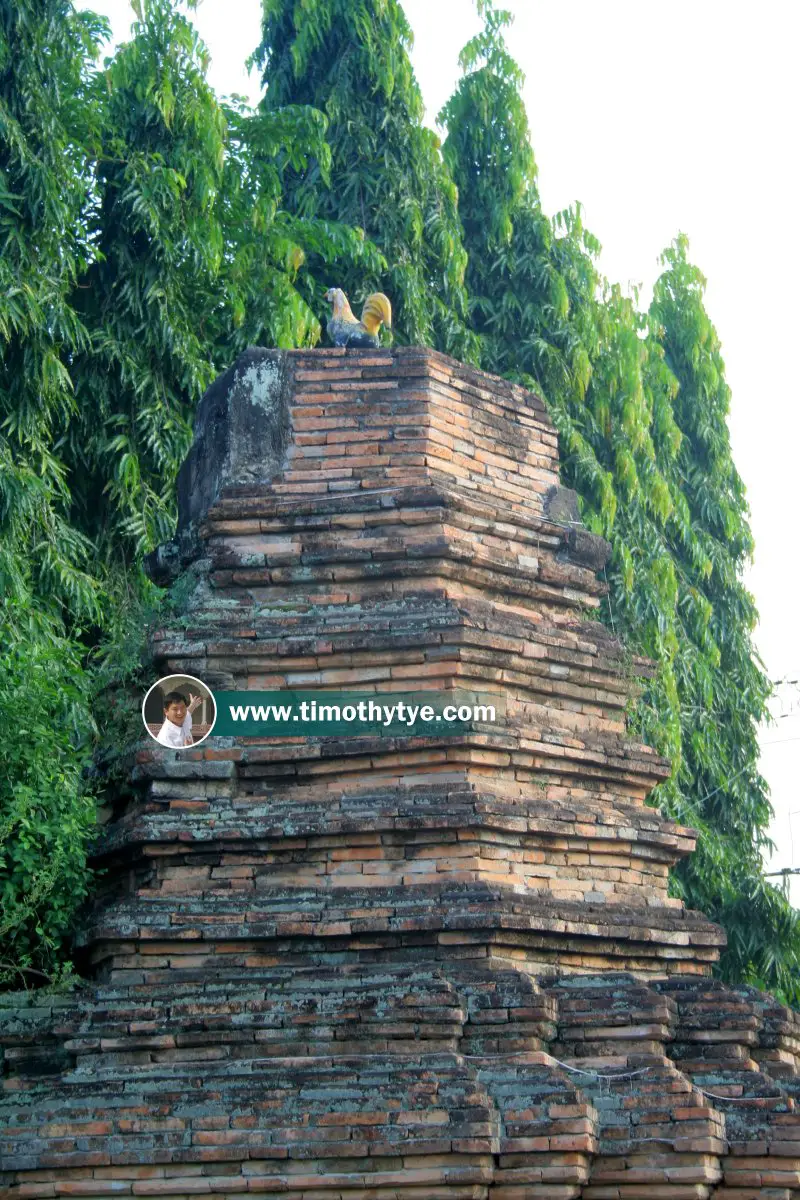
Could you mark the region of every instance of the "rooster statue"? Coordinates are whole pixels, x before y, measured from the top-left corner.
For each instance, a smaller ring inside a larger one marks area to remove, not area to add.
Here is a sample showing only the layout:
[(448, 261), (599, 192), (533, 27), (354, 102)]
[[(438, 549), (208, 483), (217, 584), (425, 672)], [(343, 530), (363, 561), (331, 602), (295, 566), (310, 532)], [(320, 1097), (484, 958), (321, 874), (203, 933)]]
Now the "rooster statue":
[(392, 317), (391, 304), (387, 296), (382, 293), (374, 293), (368, 296), (363, 307), (360, 321), (357, 320), (351, 309), (345, 293), (339, 288), (331, 288), (325, 294), (325, 299), (332, 304), (332, 313), (327, 323), (327, 332), (335, 347), (379, 347), (379, 330), (382, 323), (390, 330)]

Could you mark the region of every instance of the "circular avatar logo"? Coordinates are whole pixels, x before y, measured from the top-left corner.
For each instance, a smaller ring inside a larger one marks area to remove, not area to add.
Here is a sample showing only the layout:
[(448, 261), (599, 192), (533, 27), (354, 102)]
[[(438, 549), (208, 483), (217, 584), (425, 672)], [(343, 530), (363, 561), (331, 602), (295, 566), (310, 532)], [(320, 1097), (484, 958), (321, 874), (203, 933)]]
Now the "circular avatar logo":
[(142, 703), (142, 719), (148, 734), (162, 746), (175, 749), (182, 749), (196, 746), (203, 742), (212, 732), (216, 719), (216, 704), (211, 690), (198, 678), (186, 675), (171, 675), (158, 680), (148, 691)]

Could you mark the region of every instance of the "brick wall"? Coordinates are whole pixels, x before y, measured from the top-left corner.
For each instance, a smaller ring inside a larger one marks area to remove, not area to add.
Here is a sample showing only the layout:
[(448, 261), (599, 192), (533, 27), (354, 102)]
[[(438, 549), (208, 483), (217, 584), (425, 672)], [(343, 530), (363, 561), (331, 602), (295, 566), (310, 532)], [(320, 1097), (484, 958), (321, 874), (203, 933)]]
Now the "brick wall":
[(351, 688), (373, 693), (473, 690), (504, 715), (451, 736), (222, 738), (179, 753), (143, 741), (133, 775), (96, 842), (97, 888), (75, 946), (87, 987), (76, 995), (0, 997), (3, 1062), (1, 1193), (10, 1197), (286, 1195), (315, 1200), (546, 1200), (784, 1200), (800, 1195), (799, 1018), (769, 997), (711, 979), (724, 933), (667, 893), (669, 868), (694, 848), (694, 833), (662, 818), (647, 799), (670, 765), (626, 735), (625, 707), (651, 666), (630, 656), (597, 620), (607, 546), (580, 527), (574, 497), (559, 486), (556, 434), (539, 397), (426, 349), (246, 353), (205, 395), (179, 490), (181, 517), (177, 539), (151, 558), (150, 570), (164, 584), (181, 575), (182, 616), (152, 636), (152, 675), (189, 674), (218, 689)]

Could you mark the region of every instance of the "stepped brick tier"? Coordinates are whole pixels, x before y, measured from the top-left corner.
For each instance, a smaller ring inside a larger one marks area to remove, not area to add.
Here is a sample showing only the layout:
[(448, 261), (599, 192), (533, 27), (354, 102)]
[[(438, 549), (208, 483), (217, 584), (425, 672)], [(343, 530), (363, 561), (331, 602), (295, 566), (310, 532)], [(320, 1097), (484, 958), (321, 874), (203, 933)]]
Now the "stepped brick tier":
[(190, 674), (221, 690), (308, 688), (384, 693), (467, 690), (503, 710), (503, 719), (444, 736), (253, 739), (214, 737), (183, 753), (143, 743), (132, 780), (95, 847), (100, 885), (79, 937), (87, 987), (72, 995), (0, 997), (4, 1074), (0, 1195), (11, 1197), (294, 1197), (298, 1200), (780, 1200), (800, 1196), (800, 1018), (762, 993), (711, 978), (724, 934), (667, 894), (668, 870), (694, 847), (694, 835), (644, 803), (670, 765), (625, 735), (625, 708), (648, 664), (630, 657), (596, 618), (608, 545), (581, 527), (573, 494), (559, 486), (556, 433), (538, 397), (424, 348), (388, 350), (248, 351), (206, 393), (198, 413), (194, 445), (179, 478), (179, 534), (150, 560), (152, 576), (171, 585), (176, 618), (153, 638), (153, 675)]

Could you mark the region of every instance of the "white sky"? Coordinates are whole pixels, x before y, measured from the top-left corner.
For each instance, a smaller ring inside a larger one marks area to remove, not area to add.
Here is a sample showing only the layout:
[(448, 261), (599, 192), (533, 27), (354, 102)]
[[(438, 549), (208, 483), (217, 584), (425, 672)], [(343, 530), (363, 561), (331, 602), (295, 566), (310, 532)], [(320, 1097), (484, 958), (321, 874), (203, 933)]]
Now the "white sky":
[[(764, 0), (757, 6), (737, 0), (604, 0), (504, 0), (515, 16), (508, 43), (527, 76), (525, 92), (544, 208), (552, 214), (577, 199), (584, 204), (587, 225), (603, 244), (601, 266), (611, 280), (640, 283), (645, 304), (658, 272), (657, 256), (679, 230), (690, 235), (692, 257), (708, 278), (707, 308), (720, 333), (733, 400), (730, 426), (736, 463), (747, 487), (756, 542), (756, 561), (747, 578), (761, 614), (757, 643), (771, 678), (800, 678), (800, 558), (794, 511), (798, 506), (800, 435), (799, 389), (791, 355), (800, 325), (800, 245), (794, 226), (797, 210), (797, 119), (800, 112), (800, 78), (795, 57), (800, 33), (800, 6), (781, 0)], [(413, 60), (431, 123), (458, 81), (458, 50), (480, 26), (472, 0), (401, 0), (415, 34)], [(219, 93), (242, 92), (254, 102), (261, 92), (257, 74), (247, 75), (244, 62), (260, 38), (260, 0), (201, 0), (194, 19), (212, 57), (210, 81)], [(800, 866), (800, 692), (787, 691), (795, 709), (764, 732), (761, 769), (770, 784), (775, 811), (773, 867)], [(110, 18), (115, 40), (126, 38), (132, 16), (128, 0), (77, 0)], [(793, 886), (793, 899), (800, 905), (800, 885)]]

